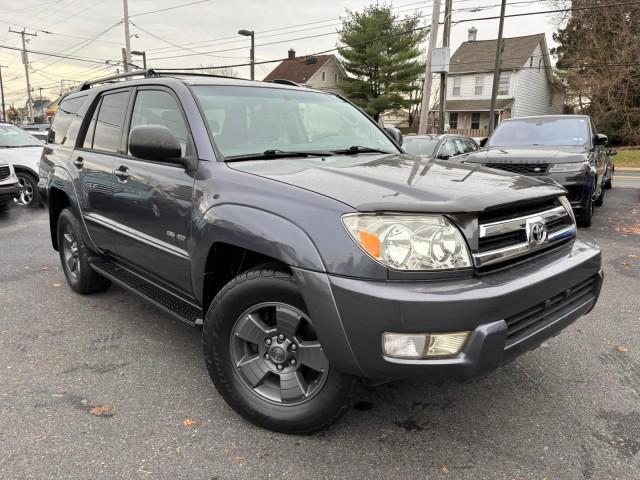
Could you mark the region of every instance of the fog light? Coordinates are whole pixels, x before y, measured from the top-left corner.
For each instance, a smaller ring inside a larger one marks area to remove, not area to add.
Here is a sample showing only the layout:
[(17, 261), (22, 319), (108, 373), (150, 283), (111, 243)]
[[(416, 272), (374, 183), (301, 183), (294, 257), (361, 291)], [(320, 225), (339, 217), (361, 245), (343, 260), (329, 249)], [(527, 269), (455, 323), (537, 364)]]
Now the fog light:
[(383, 333), (383, 351), (385, 356), (397, 358), (414, 359), (433, 357), (454, 356), (460, 352), (469, 336), (470, 332), (441, 333), (433, 334), (413, 334), (391, 333)]

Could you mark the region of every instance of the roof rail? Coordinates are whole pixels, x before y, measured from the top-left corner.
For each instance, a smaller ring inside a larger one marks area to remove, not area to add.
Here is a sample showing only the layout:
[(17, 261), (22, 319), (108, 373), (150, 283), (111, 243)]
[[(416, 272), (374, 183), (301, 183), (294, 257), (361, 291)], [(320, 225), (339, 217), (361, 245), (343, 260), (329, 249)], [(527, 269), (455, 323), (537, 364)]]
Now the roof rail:
[(200, 76), (205, 77), (224, 78), (238, 80), (244, 80), (251, 81), (248, 79), (224, 75), (202, 72), (196, 72), (191, 70), (169, 69), (153, 69), (153, 72), (158, 76)]
[(273, 83), (286, 85), (300, 87), (300, 84), (297, 83), (291, 80), (285, 79), (272, 79), (274, 80), (270, 80), (267, 82)]
[(158, 76), (154, 69), (142, 69), (134, 71), (123, 73), (86, 81), (81, 84), (73, 91), (79, 91), (86, 90), (97, 84), (111, 83), (117, 80), (128, 78), (137, 77), (149, 78)]

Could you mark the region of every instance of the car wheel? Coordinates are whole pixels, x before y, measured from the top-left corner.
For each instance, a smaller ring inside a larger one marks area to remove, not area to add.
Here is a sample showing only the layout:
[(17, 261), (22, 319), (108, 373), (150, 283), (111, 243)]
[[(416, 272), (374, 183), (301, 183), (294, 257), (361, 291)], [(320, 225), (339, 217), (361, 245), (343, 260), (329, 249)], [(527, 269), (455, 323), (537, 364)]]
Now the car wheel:
[(61, 212), (58, 220), (57, 235), (59, 253), (65, 276), (72, 290), (81, 294), (87, 294), (102, 291), (108, 288), (111, 282), (99, 274), (90, 267), (89, 260), (94, 254), (85, 243), (80, 224), (69, 207)]
[(612, 189), (613, 185), (613, 180), (614, 170), (613, 167), (609, 173), (609, 175), (605, 181), (603, 187), (604, 185), (604, 189)]
[(596, 207), (600, 207), (602, 206), (604, 202), (605, 190), (604, 184), (603, 184), (600, 189), (600, 193), (596, 199), (595, 198), (594, 204)]
[(577, 225), (583, 228), (587, 228), (591, 226), (594, 212), (594, 205), (593, 196), (589, 195), (588, 199), (582, 207), (581, 212), (577, 218)]
[(216, 387), (228, 404), (243, 417), (257, 425), (278, 432), (306, 434), (321, 430), (338, 420), (348, 409), (355, 378), (340, 373), (329, 364), (314, 328), (313, 321), (306, 310), (299, 287), (290, 273), (275, 266), (266, 265), (241, 274), (229, 282), (217, 295), (208, 309), (203, 328), (203, 347), (207, 368)]
[(40, 201), (36, 178), (32, 174), (21, 172), (16, 172), (19, 184), (20, 192), (14, 200), (19, 206), (35, 208), (40, 207)]

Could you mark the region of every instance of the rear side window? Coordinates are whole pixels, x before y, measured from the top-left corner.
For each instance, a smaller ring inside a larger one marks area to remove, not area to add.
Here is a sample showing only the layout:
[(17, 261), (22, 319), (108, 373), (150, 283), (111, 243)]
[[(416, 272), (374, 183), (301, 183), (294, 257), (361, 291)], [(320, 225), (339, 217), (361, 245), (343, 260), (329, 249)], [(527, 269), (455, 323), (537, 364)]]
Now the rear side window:
[(54, 118), (49, 135), (49, 142), (61, 145), (73, 145), (75, 142), (75, 135), (69, 135), (69, 128), (72, 122), (78, 115), (80, 109), (87, 99), (87, 95), (83, 95), (70, 98), (63, 99)]
[(109, 153), (121, 153), (122, 129), (124, 123), (129, 96), (129, 91), (122, 91), (124, 92), (111, 93), (103, 95), (100, 103), (94, 114), (82, 147)]

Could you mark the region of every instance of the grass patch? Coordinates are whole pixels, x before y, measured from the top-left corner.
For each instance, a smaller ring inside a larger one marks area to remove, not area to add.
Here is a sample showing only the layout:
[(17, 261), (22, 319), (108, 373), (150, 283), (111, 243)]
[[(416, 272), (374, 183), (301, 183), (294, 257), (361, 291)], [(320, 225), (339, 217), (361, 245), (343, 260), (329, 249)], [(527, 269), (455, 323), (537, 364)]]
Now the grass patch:
[(640, 149), (619, 149), (617, 154), (614, 158), (614, 162), (616, 166), (621, 168), (628, 167), (633, 167), (640, 168)]

